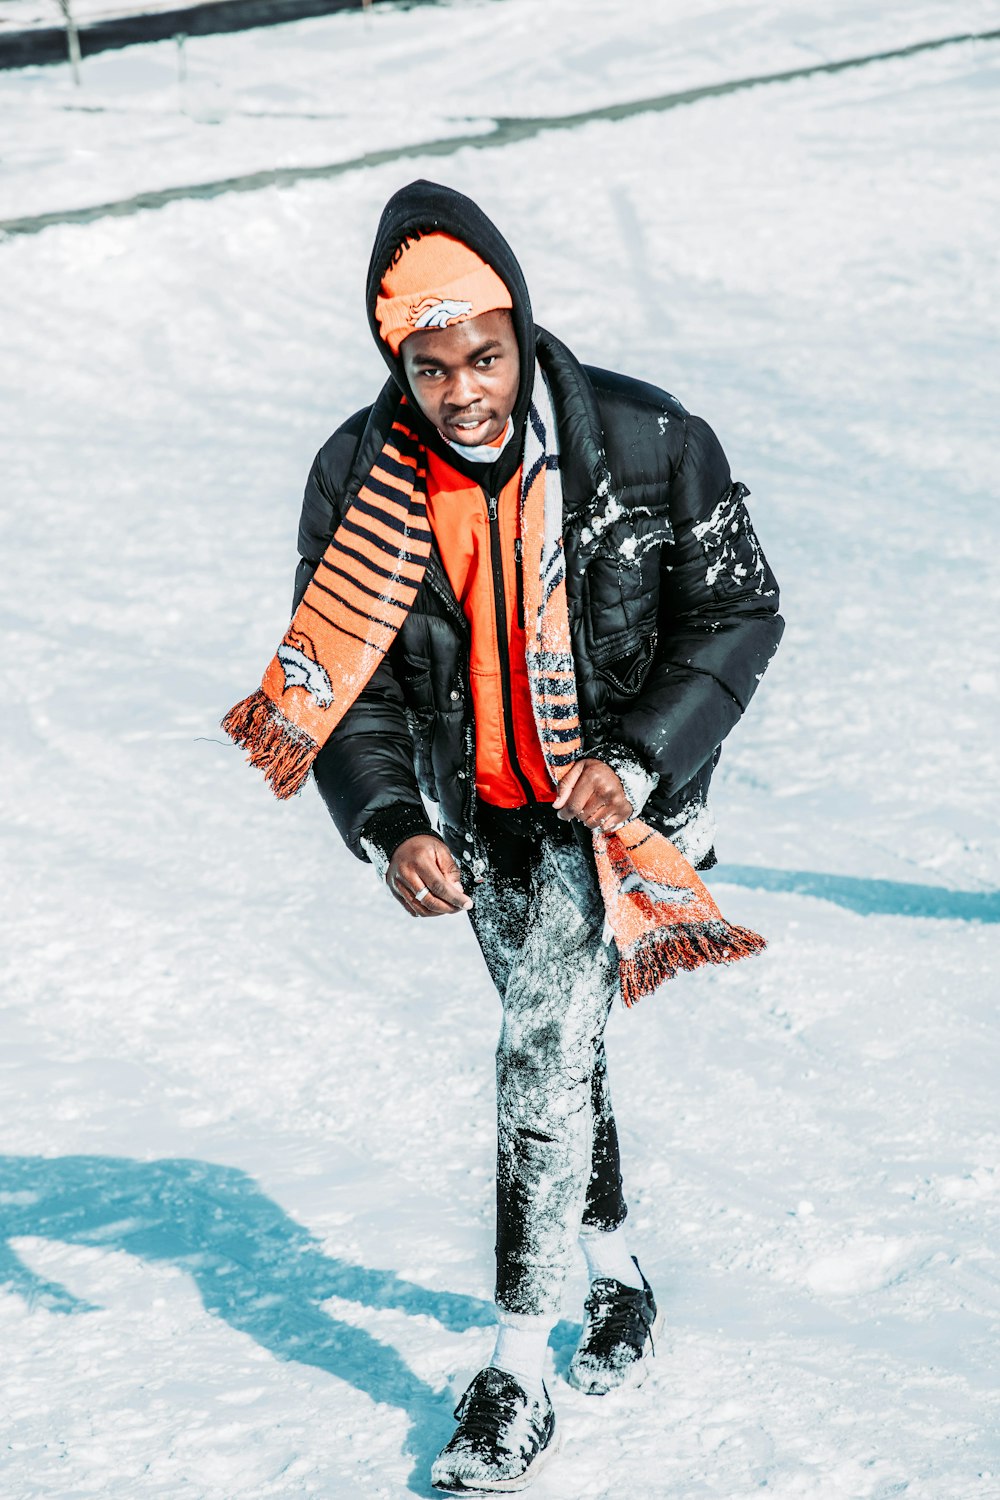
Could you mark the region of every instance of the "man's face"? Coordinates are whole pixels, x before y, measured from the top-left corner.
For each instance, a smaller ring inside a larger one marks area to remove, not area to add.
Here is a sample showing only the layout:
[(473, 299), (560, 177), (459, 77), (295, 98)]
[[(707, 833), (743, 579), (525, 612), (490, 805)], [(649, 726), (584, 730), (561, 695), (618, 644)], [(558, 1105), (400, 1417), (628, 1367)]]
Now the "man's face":
[(518, 346), (511, 317), (506, 309), (484, 313), (465, 322), (440, 330), (422, 330), (409, 335), (400, 346), (403, 365), (410, 387), (423, 414), (448, 441), (472, 447), (490, 442), (503, 433), (516, 401), (520, 378)]

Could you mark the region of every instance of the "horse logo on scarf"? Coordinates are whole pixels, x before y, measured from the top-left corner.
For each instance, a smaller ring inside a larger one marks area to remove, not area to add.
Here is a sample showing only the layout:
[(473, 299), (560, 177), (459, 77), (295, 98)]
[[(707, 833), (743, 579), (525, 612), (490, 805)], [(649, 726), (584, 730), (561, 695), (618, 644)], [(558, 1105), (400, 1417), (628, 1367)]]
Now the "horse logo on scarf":
[(315, 645), (309, 637), (298, 631), (290, 630), (277, 650), (277, 658), (284, 672), (285, 692), (296, 686), (301, 687), (312, 697), (320, 708), (328, 708), (333, 702), (334, 696), (329, 676), (318, 660)]
[(680, 887), (645, 878), (636, 871), (631, 871), (621, 881), (620, 889), (623, 894), (637, 894), (645, 897), (651, 901), (675, 905), (685, 905), (695, 898), (695, 891), (688, 887)]

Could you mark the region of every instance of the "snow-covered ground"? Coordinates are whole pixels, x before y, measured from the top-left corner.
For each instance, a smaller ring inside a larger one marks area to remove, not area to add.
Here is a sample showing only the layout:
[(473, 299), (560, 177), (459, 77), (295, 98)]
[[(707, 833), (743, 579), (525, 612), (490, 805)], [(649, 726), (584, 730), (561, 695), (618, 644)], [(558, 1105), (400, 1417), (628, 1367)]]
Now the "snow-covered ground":
[[(664, 383), (720, 431), (782, 585), (789, 632), (754, 705), (726, 748), (716, 792), (723, 909), (771, 938), (761, 960), (676, 981), (609, 1029), (637, 1251), (667, 1310), (669, 1338), (642, 1394), (594, 1403), (561, 1381), (585, 1287), (577, 1274), (552, 1351), (564, 1452), (535, 1490), (541, 1500), (749, 1500), (997, 1500), (1000, 1496), (998, 994), (997, 444), (1000, 43), (975, 43), (508, 145), (43, 232), (0, 244), (3, 524), (3, 837), (0, 1248), (4, 1500), (426, 1496), (429, 1460), (450, 1429), (451, 1399), (491, 1346), (492, 1056), (498, 1009), (464, 922), (412, 924), (340, 845), (313, 792), (279, 806), (214, 726), (256, 681), (287, 616), (300, 488), (314, 449), (382, 380), (361, 304), (369, 245), (382, 202), (410, 176), (436, 176), (476, 195), (521, 253), (540, 319), (588, 358)], [(189, 82), (224, 102), (212, 129), (168, 105), (173, 55), (157, 48), (92, 60), (79, 98), (51, 71), (1, 77), (7, 214), (61, 209), (171, 183), (439, 136), (473, 116), (557, 113), (1000, 24), (997, 5), (920, 2), (877, 7), (507, 0), (351, 17), (200, 43)], [(239, 112), (253, 106), (335, 116), (250, 130)], [(460, 58), (463, 94), (434, 58)], [(66, 113), (88, 100), (117, 115)]]
[(672, 0), (586, 0), (456, 0), (438, 6), (402, 10), (393, 6), (225, 36), (188, 38), (181, 59), (174, 41), (84, 59), (82, 88), (74, 87), (67, 64), (0, 74), (0, 219), (119, 200), (137, 192), (205, 182), (278, 167), (324, 166), (395, 146), (490, 132), (496, 117), (558, 115), (782, 70), (815, 66), (940, 38), (1000, 27), (998, 0), (843, 0), (834, 7), (784, 0), (777, 6), (749, 0), (707, 0), (687, 8)]
[[(71, 12), (78, 25), (82, 27), (122, 16), (177, 9), (198, 4), (200, 0), (133, 0), (89, 0), (71, 0)], [(59, 0), (0, 0), (0, 32), (21, 29), (33, 29), (63, 26), (64, 19)]]

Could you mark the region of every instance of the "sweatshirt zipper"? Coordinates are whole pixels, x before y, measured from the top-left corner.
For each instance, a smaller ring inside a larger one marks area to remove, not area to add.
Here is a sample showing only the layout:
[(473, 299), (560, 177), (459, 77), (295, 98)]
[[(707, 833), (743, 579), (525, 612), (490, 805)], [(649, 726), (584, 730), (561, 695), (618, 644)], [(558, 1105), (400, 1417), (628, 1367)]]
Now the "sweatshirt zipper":
[[(504, 585), (497, 496), (484, 489), (489, 519), (490, 553), (497, 625), (497, 641), (500, 660), (503, 715), (507, 748), (512, 770), (529, 804), (537, 803), (537, 799), (518, 759), (514, 734), (509, 647), (507, 632), (506, 598)], [(523, 615), (523, 600), (519, 611)]]
[(523, 562), (523, 546), (521, 537), (517, 537), (514, 544), (517, 622), (518, 627), (522, 632), (525, 628), (525, 612)]

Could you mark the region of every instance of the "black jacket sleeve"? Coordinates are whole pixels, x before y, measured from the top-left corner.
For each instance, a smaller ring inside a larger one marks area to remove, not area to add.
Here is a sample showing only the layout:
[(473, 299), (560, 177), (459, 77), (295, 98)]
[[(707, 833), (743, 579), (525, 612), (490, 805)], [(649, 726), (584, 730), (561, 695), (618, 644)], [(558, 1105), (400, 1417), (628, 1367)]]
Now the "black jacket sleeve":
[[(359, 841), (364, 836), (380, 860), (387, 860), (398, 845), (413, 834), (433, 832), (418, 789), (413, 762), (412, 741), (405, 714), (402, 691), (391, 667), (390, 652), (379, 666), (317, 756), (313, 769), (318, 789), (338, 829), (351, 851), (363, 861), (370, 857)], [(301, 557), (295, 576), (293, 610), (297, 608), (346, 507), (345, 485), (359, 434), (351, 430), (359, 419), (354, 419), (331, 438), (315, 459), (306, 484), (299, 534)]]
[(741, 716), (779, 642), (783, 630), (777, 584), (758, 543), (743, 500), (749, 492), (742, 484), (733, 484), (725, 454), (711, 429), (700, 418), (687, 416), (685, 447), (670, 485), (673, 544), (664, 547), (657, 642), (653, 662), (640, 694), (616, 720), (613, 737), (635, 752), (648, 768), (658, 773), (663, 790), (676, 793), (706, 763)]

